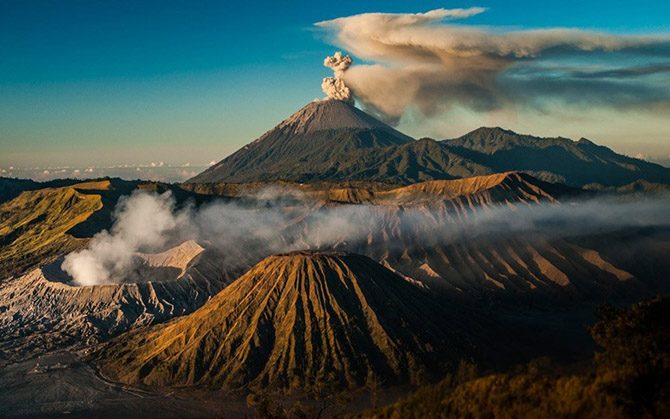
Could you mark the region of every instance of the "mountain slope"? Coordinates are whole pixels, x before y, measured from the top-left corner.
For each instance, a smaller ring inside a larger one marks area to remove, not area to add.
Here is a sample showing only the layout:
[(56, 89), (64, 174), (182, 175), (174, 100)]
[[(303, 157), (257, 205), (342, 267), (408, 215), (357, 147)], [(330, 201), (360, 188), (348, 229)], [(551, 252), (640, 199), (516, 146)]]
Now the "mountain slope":
[(356, 150), (346, 155), (339, 156), (337, 160), (317, 167), (315, 173), (314, 180), (355, 181), (373, 181), (397, 184), (410, 184), (429, 180), (442, 179), (453, 179), (493, 173), (488, 168), (450, 152), (446, 147), (431, 139), (422, 139), (405, 144), (380, 148)]
[(564, 196), (570, 196), (578, 192), (570, 188), (541, 181), (525, 173), (508, 172), (490, 175), (469, 177), (460, 179), (427, 181), (376, 193), (375, 198), (369, 201), (377, 204), (398, 205), (432, 205), (450, 203), (449, 207), (455, 210), (466, 208), (473, 210), (479, 207), (499, 204), (518, 203), (546, 203), (555, 202)]
[(453, 360), (457, 352), (456, 345), (449, 335), (459, 328), (457, 323), (440, 323), (442, 310), (434, 304), (428, 293), (365, 257), (351, 254), (313, 253), (300, 252), (266, 258), (193, 314), (164, 325), (127, 334), (113, 341), (102, 353), (100, 365), (104, 374), (122, 382), (177, 386), (198, 384), (216, 387), (235, 388), (243, 386), (284, 388), (303, 387), (328, 382), (351, 386), (362, 385), (370, 376), (393, 381), (414, 380), (438, 365), (438, 361)]
[(337, 100), (323, 100), (310, 103), (253, 142), (247, 145), (222, 161), (193, 178), (188, 182), (246, 182), (262, 180), (278, 180), (285, 179), (296, 180), (315, 172), (312, 167), (332, 160), (337, 156), (357, 149), (374, 148), (409, 143), (412, 139), (351, 105)]
[[(240, 199), (248, 201), (269, 199), (279, 193), (284, 201), (291, 200), (298, 202), (306, 200), (331, 202), (341, 204), (358, 204), (365, 203), (379, 205), (401, 205), (435, 204), (456, 199), (467, 200), (469, 207), (494, 203), (517, 202), (538, 202), (542, 200), (553, 201), (585, 193), (581, 190), (560, 185), (548, 183), (521, 172), (508, 172), (495, 174), (442, 180), (432, 180), (411, 184), (407, 186), (397, 186), (380, 182), (368, 181), (345, 181), (339, 182), (317, 181), (310, 183), (282, 182), (227, 183), (183, 184), (179, 188), (206, 196), (216, 196), (228, 199)], [(273, 195), (264, 194), (265, 190), (273, 190)], [(484, 195), (488, 195), (488, 199), (484, 199)]]
[(30, 268), (39, 264), (43, 265), (85, 245), (86, 241), (100, 231), (112, 227), (114, 208), (121, 197), (129, 195), (136, 190), (159, 193), (170, 191), (179, 204), (188, 201), (203, 202), (203, 197), (172, 185), (121, 180), (115, 177), (94, 180), (82, 181), (54, 181), (39, 185), (64, 185), (23, 191), (20, 195), (9, 201), (0, 204), (0, 281), (14, 275), (24, 273)]
[[(321, 131), (322, 135), (326, 136), (330, 139), (323, 144), (319, 141), (299, 146), (305, 148), (298, 161), (293, 157), (287, 157), (276, 163), (251, 164), (259, 167), (258, 172), (248, 173), (242, 177), (233, 176), (229, 177), (203, 177), (199, 175), (188, 182), (215, 182), (266, 182), (276, 180), (290, 181), (303, 183), (326, 182), (377, 182), (391, 184), (407, 184), (438, 179), (454, 179), (492, 173), (490, 169), (450, 152), (448, 148), (431, 139), (424, 139), (396, 145), (380, 146), (347, 146), (350, 135), (357, 135), (345, 130)], [(274, 158), (281, 159), (281, 152), (276, 153), (274, 149), (266, 152)], [(285, 145), (281, 144), (276, 149), (282, 151)]]
[(519, 134), (499, 128), (480, 128), (456, 139), (437, 142), (428, 138), (416, 141), (351, 105), (337, 100), (313, 101), (259, 138), (187, 182), (190, 183), (241, 183), (274, 181), (313, 182), (375, 181), (391, 184), (409, 184), (430, 180), (451, 179), (513, 171), (526, 171), (546, 181), (563, 183), (579, 187), (594, 183), (610, 186), (620, 186), (640, 180), (670, 185), (670, 169), (651, 163), (618, 154), (606, 147), (599, 146), (584, 138), (576, 142), (565, 138), (542, 138)]
[(14, 275), (22, 273), (39, 263), (45, 264), (84, 245), (86, 240), (101, 230), (111, 226), (114, 207), (121, 196), (130, 194), (141, 183), (137, 181), (126, 181), (119, 179), (103, 179), (80, 182), (62, 187), (50, 187), (29, 191), (25, 191), (11, 201), (0, 204), (0, 244), (3, 250), (0, 254), (0, 281)]
[(597, 145), (583, 138), (576, 142), (565, 138), (542, 138), (520, 134), (499, 128), (479, 128), (459, 138), (440, 142), (453, 153), (478, 163), (494, 172), (507, 171), (528, 171), (550, 181), (560, 181), (572, 186), (582, 186), (592, 183), (597, 183), (607, 186), (620, 186), (641, 180), (666, 184), (670, 184), (670, 169), (652, 163), (618, 154), (606, 147)]
[(11, 178), (5, 177), (0, 177), (0, 203), (3, 203), (15, 198), (25, 191), (30, 191), (52, 187), (51, 188), (68, 186), (74, 184), (82, 182), (75, 179), (60, 179), (44, 182), (40, 182), (28, 179)]
[(100, 195), (86, 194), (72, 187), (48, 188), (23, 193), (12, 201), (0, 205), (0, 244), (2, 248), (0, 255), (0, 280), (20, 272), (37, 261), (46, 262), (55, 249), (65, 252), (71, 251), (82, 245), (82, 241), (66, 233), (77, 225), (86, 221), (90, 216), (104, 207)]

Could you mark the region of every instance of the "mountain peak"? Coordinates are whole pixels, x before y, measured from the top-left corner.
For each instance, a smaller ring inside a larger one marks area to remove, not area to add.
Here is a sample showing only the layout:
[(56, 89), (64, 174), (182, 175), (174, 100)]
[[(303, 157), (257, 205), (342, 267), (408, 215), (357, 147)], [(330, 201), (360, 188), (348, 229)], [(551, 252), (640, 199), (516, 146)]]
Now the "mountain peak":
[(469, 134), (487, 134), (494, 135), (503, 134), (518, 135), (517, 133), (511, 130), (505, 129), (501, 127), (480, 127), (470, 132)]
[(458, 138), (447, 140), (444, 143), (450, 146), (462, 147), (486, 153), (488, 154), (518, 146), (531, 146), (529, 147), (556, 145), (570, 146), (574, 141), (560, 137), (556, 138), (542, 138), (523, 134), (519, 134), (513, 131), (499, 127), (480, 127)]
[(180, 386), (198, 384), (228, 388), (251, 387), (307, 387), (316, 382), (332, 381), (353, 386), (362, 385), (370, 375), (391, 381), (413, 381), (418, 369), (432, 370), (439, 361), (453, 359), (457, 346), (451, 332), (457, 328), (454, 322), (446, 329), (441, 321), (446, 309), (435, 304), (428, 293), (367, 257), (353, 254), (303, 251), (272, 256), (263, 260), (197, 311), (172, 323), (122, 336), (103, 351), (101, 366), (106, 374), (124, 382)]
[(414, 140), (347, 102), (330, 99), (311, 102), (254, 141), (188, 181), (192, 183), (225, 181), (232, 182), (267, 181), (272, 180), (291, 180), (302, 181), (315, 178), (327, 171), (327, 167), (339, 156), (347, 156), (354, 152), (372, 148), (380, 148), (410, 143)]
[(387, 129), (394, 129), (389, 126), (357, 108), (353, 105), (343, 101), (332, 99), (324, 99), (311, 102), (279, 124), (276, 128), (283, 129), (290, 128), (294, 134), (305, 134), (320, 131), (346, 128), (365, 129), (374, 129), (378, 128)]

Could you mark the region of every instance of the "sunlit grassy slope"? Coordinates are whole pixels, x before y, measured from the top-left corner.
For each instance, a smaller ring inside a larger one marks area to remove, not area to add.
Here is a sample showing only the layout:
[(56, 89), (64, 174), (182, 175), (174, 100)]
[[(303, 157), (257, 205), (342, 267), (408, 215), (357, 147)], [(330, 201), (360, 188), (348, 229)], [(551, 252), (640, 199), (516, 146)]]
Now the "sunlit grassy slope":
[(37, 261), (43, 261), (53, 255), (66, 253), (79, 247), (83, 241), (66, 233), (71, 229), (86, 220), (103, 206), (101, 196), (97, 194), (85, 194), (73, 187), (51, 188), (24, 192), (17, 198), (0, 206), (0, 243), (2, 247), (0, 254), (0, 272), (3, 278), (19, 272)]

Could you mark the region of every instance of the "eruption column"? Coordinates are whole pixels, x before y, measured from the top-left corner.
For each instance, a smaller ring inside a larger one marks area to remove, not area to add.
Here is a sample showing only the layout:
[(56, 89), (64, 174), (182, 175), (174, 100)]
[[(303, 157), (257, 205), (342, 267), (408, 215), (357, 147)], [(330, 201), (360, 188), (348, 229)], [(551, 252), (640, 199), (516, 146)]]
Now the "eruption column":
[(322, 89), (328, 98), (349, 102), (353, 102), (353, 94), (350, 89), (346, 85), (343, 79), (344, 74), (353, 62), (352, 58), (348, 55), (344, 55), (338, 51), (333, 56), (329, 56), (324, 59), (324, 66), (330, 68), (334, 71), (334, 76), (324, 78), (322, 84)]

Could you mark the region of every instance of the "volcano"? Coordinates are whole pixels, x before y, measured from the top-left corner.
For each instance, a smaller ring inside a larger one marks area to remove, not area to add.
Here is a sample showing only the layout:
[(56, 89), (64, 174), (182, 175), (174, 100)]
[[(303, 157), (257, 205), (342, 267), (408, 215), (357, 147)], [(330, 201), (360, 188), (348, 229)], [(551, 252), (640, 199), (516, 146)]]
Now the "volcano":
[(493, 173), (490, 169), (450, 152), (448, 148), (431, 139), (415, 140), (359, 109), (347, 102), (333, 99), (312, 102), (254, 141), (187, 182), (191, 184), (204, 183), (243, 183), (285, 181), (305, 183), (358, 181), (405, 185), (428, 180), (446, 180)]
[(133, 274), (134, 282), (112, 283), (89, 286), (78, 286), (60, 269), (61, 259), (4, 282), (0, 288), (0, 362), (43, 354), (53, 350), (91, 345), (132, 328), (169, 320), (176, 316), (191, 313), (242, 273), (230, 265), (221, 268), (219, 255), (204, 249), (194, 241), (187, 241), (158, 254), (137, 253), (136, 257), (141, 263)]
[(445, 321), (443, 306), (437, 304), (431, 294), (366, 257), (354, 254), (309, 252), (295, 252), (266, 258), (194, 313), (164, 325), (123, 335), (109, 345), (101, 354), (101, 368), (105, 375), (126, 383), (142, 383), (166, 386), (201, 385), (220, 388), (261, 387), (286, 388), (305, 388), (318, 383), (334, 382), (346, 386), (362, 385), (372, 377), (388, 382), (415, 381), (438, 366), (441, 361), (454, 360), (459, 351), (453, 337), (458, 335), (458, 321)]
[(360, 181), (404, 185), (433, 180), (449, 180), (512, 171), (522, 171), (549, 182), (566, 184), (573, 187), (623, 186), (641, 180), (658, 184), (670, 184), (670, 169), (652, 163), (618, 154), (606, 147), (600, 146), (586, 139), (575, 141), (565, 138), (543, 138), (520, 134), (500, 128), (479, 128), (457, 139), (438, 141), (428, 138), (416, 141), (347, 102), (333, 99), (312, 102), (254, 141), (190, 180), (186, 183), (240, 183), (286, 181), (304, 183)]
[(377, 148), (410, 143), (414, 140), (346, 102), (331, 99), (312, 102), (257, 139), (189, 181), (195, 183), (224, 181), (229, 182), (244, 182), (276, 180), (301, 180), (315, 178), (322, 172), (323, 167), (338, 160), (338, 156), (360, 149)]

